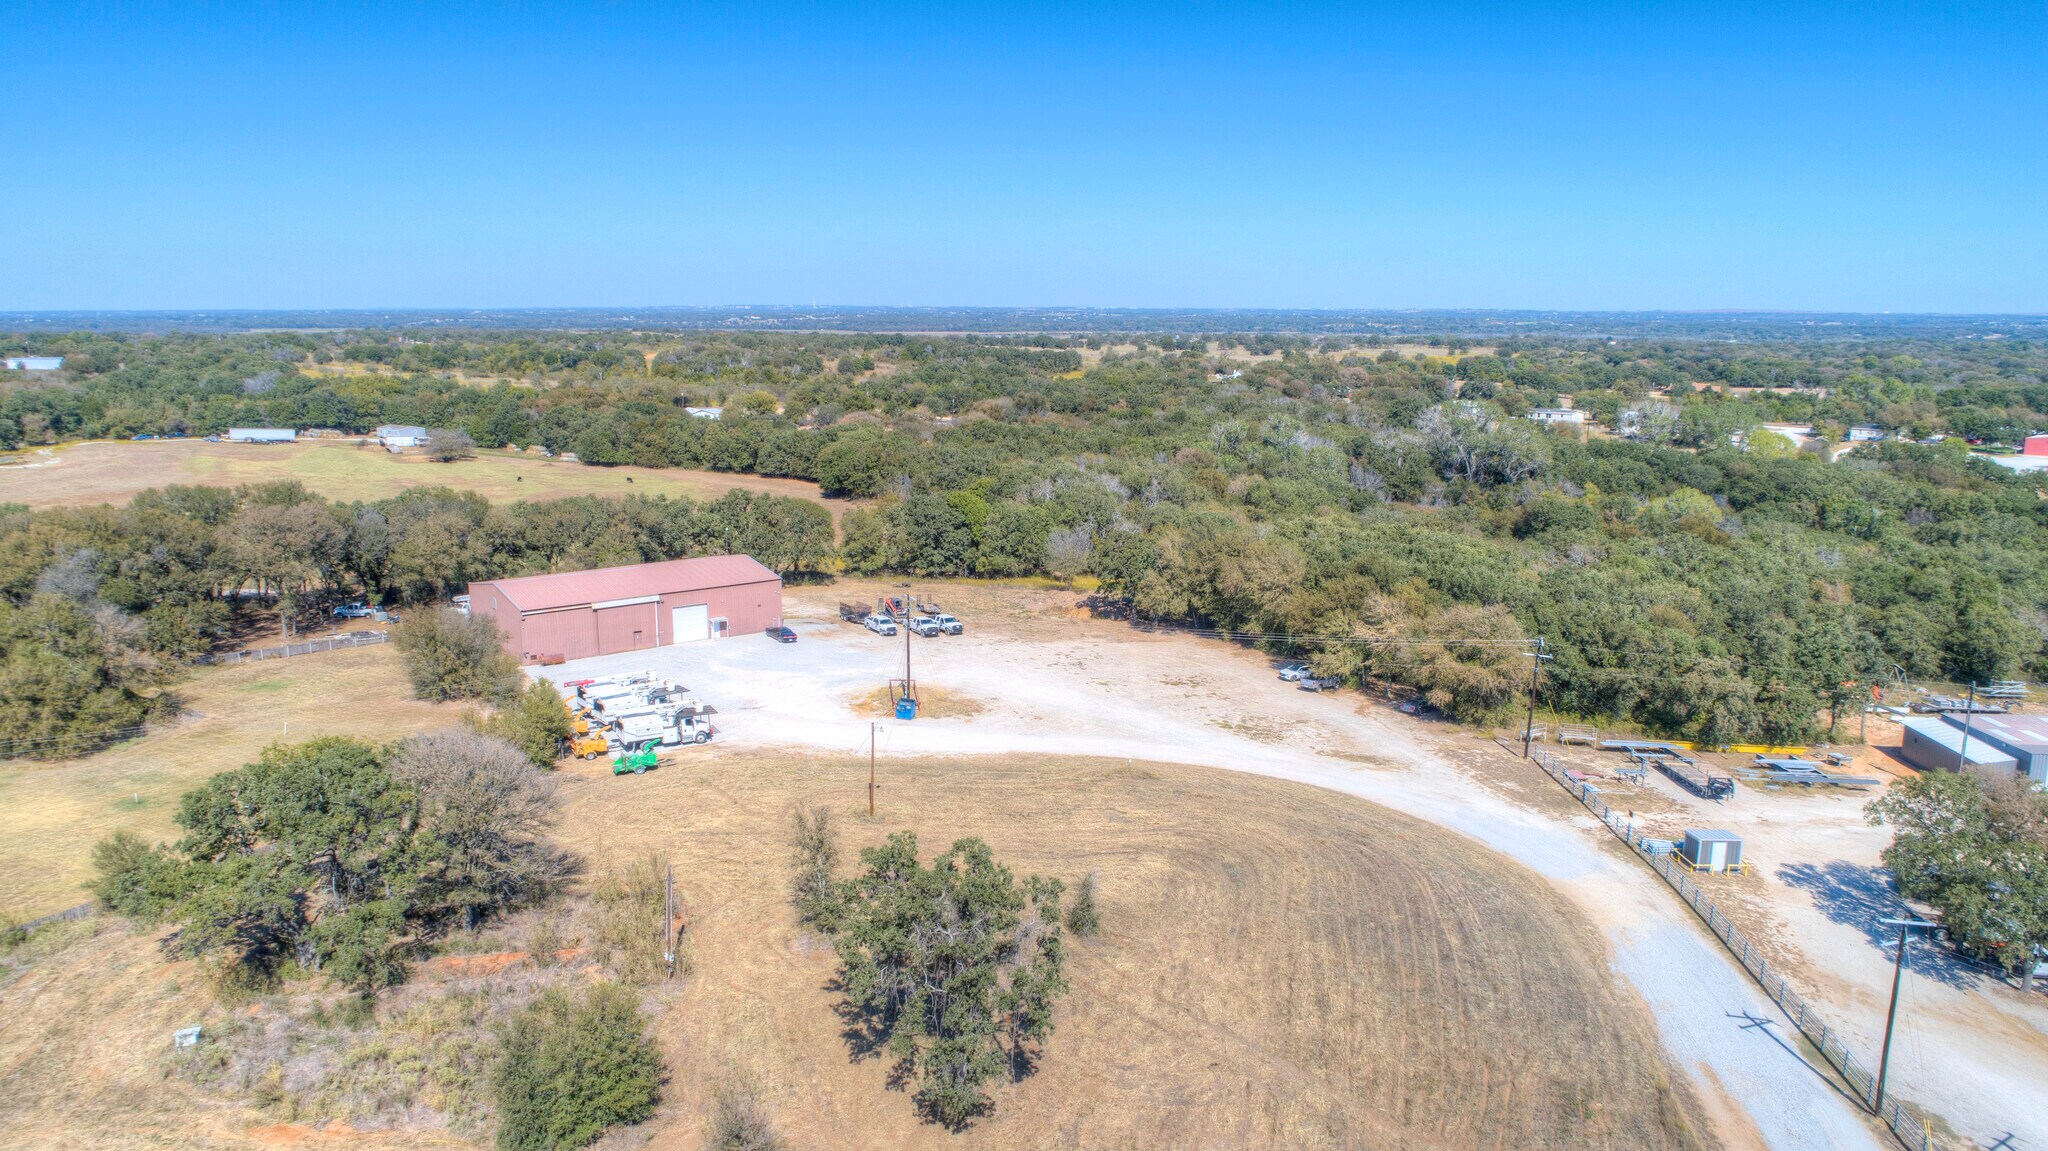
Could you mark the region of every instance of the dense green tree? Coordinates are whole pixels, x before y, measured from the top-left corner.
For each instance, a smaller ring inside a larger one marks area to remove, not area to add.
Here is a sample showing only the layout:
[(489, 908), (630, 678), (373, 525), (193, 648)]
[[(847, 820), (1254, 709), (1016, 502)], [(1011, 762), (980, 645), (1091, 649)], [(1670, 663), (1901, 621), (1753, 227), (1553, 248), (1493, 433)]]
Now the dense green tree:
[(396, 640), (417, 698), (436, 701), (463, 699), (507, 700), (517, 691), (519, 675), (515, 660), (503, 650), (503, 634), (490, 618), (460, 613), (449, 607), (415, 613), (398, 626)]
[(587, 1146), (613, 1127), (641, 1122), (654, 1115), (662, 1077), (659, 1056), (633, 994), (621, 985), (600, 983), (576, 997), (552, 987), (509, 1021), (501, 1036), (501, 1054), (492, 1082), (498, 1105), (497, 1145), (507, 1151), (566, 1151)]
[(2048, 947), (2048, 796), (2014, 777), (1990, 781), (1973, 771), (1924, 773), (1898, 783), (1866, 807), (1871, 823), (1893, 826), (1894, 840), (1881, 855), (1904, 895), (1936, 907), (1945, 930), (1959, 948), (2031, 980), (2035, 948)]
[(958, 1130), (989, 1109), (986, 1085), (1011, 1067), (1029, 1068), (1038, 1044), (1052, 1031), (1052, 1008), (1065, 991), (1059, 881), (1029, 877), (1020, 884), (979, 839), (962, 839), (926, 867), (919, 858), (914, 834), (899, 831), (882, 846), (862, 850), (863, 873), (840, 886), (841, 918), (835, 940), (848, 1007), (859, 1015), (863, 1043), (884, 1046), (916, 1076), (918, 1104), (933, 1121)]

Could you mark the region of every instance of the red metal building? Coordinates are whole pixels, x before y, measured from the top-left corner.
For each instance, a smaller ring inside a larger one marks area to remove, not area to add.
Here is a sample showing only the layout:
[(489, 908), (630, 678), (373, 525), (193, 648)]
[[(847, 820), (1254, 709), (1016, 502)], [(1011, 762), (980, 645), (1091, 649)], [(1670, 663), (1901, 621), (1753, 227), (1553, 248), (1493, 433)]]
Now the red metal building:
[(782, 623), (781, 578), (749, 556), (729, 555), (471, 583), (471, 613), (495, 620), (506, 636), (506, 649), (524, 664), (555, 655), (575, 659), (758, 631)]

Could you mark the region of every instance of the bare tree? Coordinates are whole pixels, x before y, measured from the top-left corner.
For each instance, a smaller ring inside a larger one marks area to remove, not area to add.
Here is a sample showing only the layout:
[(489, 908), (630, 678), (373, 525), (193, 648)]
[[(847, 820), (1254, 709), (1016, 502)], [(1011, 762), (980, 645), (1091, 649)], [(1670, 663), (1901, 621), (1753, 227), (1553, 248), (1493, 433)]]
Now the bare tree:
[(469, 433), (460, 429), (434, 429), (429, 432), (425, 446), (427, 457), (441, 463), (473, 458), (476, 454), (477, 445)]
[(472, 928), (491, 910), (519, 904), (553, 887), (568, 871), (568, 858), (543, 837), (556, 814), (554, 780), (535, 768), (527, 756), (505, 739), (472, 732), (451, 730), (418, 735), (401, 744), (391, 766), (393, 776), (419, 790), (424, 826), (447, 846), (441, 877), (449, 910), (461, 912), (465, 927)]

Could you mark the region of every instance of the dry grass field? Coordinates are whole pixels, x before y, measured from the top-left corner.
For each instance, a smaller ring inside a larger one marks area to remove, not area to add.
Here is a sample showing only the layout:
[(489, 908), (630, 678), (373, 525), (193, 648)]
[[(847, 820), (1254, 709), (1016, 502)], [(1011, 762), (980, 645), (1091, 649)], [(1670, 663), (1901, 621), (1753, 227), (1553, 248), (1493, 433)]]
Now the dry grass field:
[[(865, 758), (778, 755), (718, 746), (682, 750), (645, 777), (612, 777), (602, 763), (566, 767), (559, 837), (597, 868), (658, 853), (674, 861), (689, 904), (692, 974), (671, 994), (657, 1027), (672, 1073), (662, 1113), (639, 1133), (651, 1148), (698, 1148), (712, 1090), (735, 1072), (755, 1082), (791, 1146), (807, 1148), (1625, 1148), (1705, 1146), (1697, 1105), (1673, 1083), (1645, 1006), (1614, 977), (1599, 937), (1546, 883), (1470, 841), (1362, 801), (1307, 786), (1202, 768), (1035, 756), (884, 762), (879, 820), (865, 816)], [(1099, 873), (1105, 933), (1072, 949), (1072, 987), (1037, 1074), (997, 1091), (995, 1114), (959, 1137), (920, 1123), (880, 1061), (851, 1059), (834, 1012), (830, 947), (796, 928), (785, 899), (788, 812), (801, 801), (833, 808), (850, 872), (857, 850), (905, 827), (933, 854), (960, 836), (981, 835), (1011, 867), (1068, 879)], [(166, 1074), (170, 1030), (227, 1013), (193, 963), (169, 961), (149, 938), (103, 918), (40, 935), (0, 980), (0, 1145), (34, 1147), (414, 1146), (446, 1142), (442, 1132), (311, 1132), (238, 1100), (214, 1098)], [(77, 903), (92, 842), (119, 825), (162, 836), (177, 794), (285, 734), (389, 737), (455, 720), (456, 710), (406, 702), (389, 647), (203, 672), (185, 690), (196, 717), (101, 757), (0, 772), (0, 900), (28, 914)]]
[[(595, 860), (658, 852), (673, 860), (691, 906), (694, 973), (659, 1026), (674, 1075), (650, 1147), (697, 1148), (713, 1087), (733, 1072), (757, 1082), (792, 1146), (811, 1148), (1635, 1148), (1688, 1146), (1696, 1109), (1673, 1089), (1646, 1010), (1612, 975), (1597, 935), (1543, 882), (1469, 841), (1369, 804), (1306, 786), (1199, 768), (1039, 757), (884, 763), (879, 819), (865, 816), (866, 762), (722, 752), (683, 753), (647, 776), (622, 778), (580, 763), (566, 773), (563, 837)], [(794, 926), (785, 898), (788, 814), (798, 802), (828, 804), (840, 822), (849, 871), (858, 849), (907, 827), (932, 854), (960, 836), (981, 835), (1012, 868), (1076, 879), (1100, 873), (1105, 934), (1073, 948), (1071, 994), (1037, 1074), (998, 1091), (995, 1115), (960, 1137), (917, 1123), (908, 1094), (888, 1088), (882, 1062), (851, 1060), (832, 1010), (830, 948)]]
[(576, 462), (503, 452), (485, 452), (471, 460), (441, 465), (416, 454), (394, 455), (374, 445), (358, 446), (356, 441), (316, 441), (287, 445), (241, 445), (192, 439), (136, 442), (95, 441), (22, 452), (15, 463), (0, 467), (0, 502), (45, 507), (124, 503), (140, 490), (172, 484), (232, 485), (295, 478), (317, 494), (340, 501), (383, 499), (413, 487), (437, 484), (476, 492), (492, 500), (545, 499), (574, 495), (664, 494), (708, 501), (734, 488), (814, 500), (831, 508), (836, 520), (844, 503), (823, 500), (816, 485), (802, 481), (676, 469), (586, 466)]
[(321, 653), (313, 656), (200, 669), (175, 689), (185, 706), (184, 717), (143, 738), (84, 759), (51, 763), (16, 761), (0, 764), (0, 912), (27, 919), (84, 902), (91, 846), (117, 828), (130, 828), (152, 840), (176, 834), (172, 818), (180, 795), (213, 774), (246, 764), (272, 742), (338, 734), (383, 740), (460, 722), (461, 707), (414, 702), (400, 669), (395, 647), (384, 645)]

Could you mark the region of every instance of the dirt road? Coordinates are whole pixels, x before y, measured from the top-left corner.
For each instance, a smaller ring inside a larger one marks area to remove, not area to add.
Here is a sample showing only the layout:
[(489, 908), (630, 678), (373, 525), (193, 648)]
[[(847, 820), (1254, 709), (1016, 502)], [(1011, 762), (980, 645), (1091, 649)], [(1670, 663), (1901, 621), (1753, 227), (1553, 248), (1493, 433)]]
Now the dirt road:
[[(1263, 658), (1212, 641), (1146, 634), (1061, 612), (1047, 596), (962, 593), (948, 604), (969, 619), (969, 636), (912, 641), (916, 677), (987, 705), (973, 718), (884, 723), (879, 749), (887, 757), (1031, 752), (1201, 764), (1301, 781), (1371, 800), (1471, 836), (1548, 878), (1599, 925), (1613, 945), (1615, 966), (1654, 1008), (1666, 1047), (1723, 1115), (1722, 1132), (1731, 1144), (1788, 1149), (1879, 1147), (1873, 1127), (1789, 1045), (1792, 1028), (1673, 898), (1596, 832), (1591, 818), (1511, 800), (1458, 765), (1422, 724), (1396, 723), (1355, 694), (1311, 695), (1277, 682)], [(830, 601), (836, 593), (792, 592), (786, 613), (802, 639), (791, 646), (756, 637), (592, 659), (549, 670), (556, 679), (646, 668), (685, 684), (718, 708), (722, 737), (742, 746), (866, 752), (870, 728), (851, 703), (902, 670), (903, 644), (839, 623)]]

